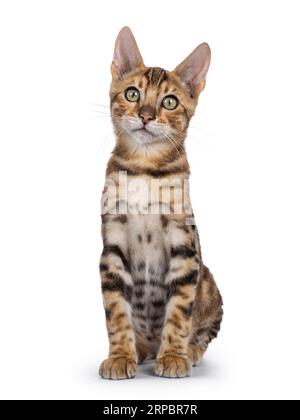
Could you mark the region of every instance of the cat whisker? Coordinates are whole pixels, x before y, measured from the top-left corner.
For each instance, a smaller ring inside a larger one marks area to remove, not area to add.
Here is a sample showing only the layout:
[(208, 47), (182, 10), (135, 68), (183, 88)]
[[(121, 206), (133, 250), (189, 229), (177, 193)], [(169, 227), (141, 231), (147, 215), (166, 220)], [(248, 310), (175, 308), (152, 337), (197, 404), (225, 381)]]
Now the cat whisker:
[(177, 137), (182, 140), (184, 140), (186, 137), (187, 141), (191, 141), (199, 147), (202, 147), (203, 149), (203, 145), (205, 148), (205, 146), (203, 143), (203, 139), (201, 138), (197, 138), (190, 134), (190, 132), (187, 133), (189, 134), (186, 134), (183, 132), (179, 130), (173, 129), (173, 130), (176, 134), (176, 139)]
[(90, 106), (95, 106), (105, 108), (109, 110), (110, 110), (110, 107), (109, 106), (95, 103), (89, 103)]
[(205, 132), (209, 132), (208, 131), (200, 127), (196, 126), (192, 124), (190, 124), (189, 127), (190, 129), (194, 129)]
[(177, 139), (173, 138), (172, 141), (173, 139), (174, 144), (176, 144), (177, 148), (180, 148), (178, 149), (182, 151), (180, 152), (185, 152), (185, 149), (182, 143), (180, 143)]
[(112, 114), (108, 111), (99, 109), (92, 109), (89, 111), (98, 113), (107, 114), (107, 115), (110, 114), (108, 115)]
[(109, 132), (104, 138), (101, 143), (101, 147), (102, 153), (106, 152), (107, 147), (113, 139), (113, 137), (114, 137), (112, 132)]
[(109, 119), (110, 117), (111, 116), (96, 115), (92, 115), (90, 119), (106, 119), (104, 118)]
[(95, 114), (103, 116), (110, 117), (111, 115), (110, 113), (106, 113), (93, 110), (89, 111), (93, 114)]
[(91, 122), (91, 120), (97, 120), (102, 119), (102, 120), (104, 119), (105, 121), (109, 121), (109, 116), (93, 115), (92, 115), (88, 118)]
[(163, 133), (165, 137), (172, 146), (174, 146), (174, 147), (176, 150), (178, 154), (179, 157), (180, 155), (180, 153), (176, 143), (172, 138), (173, 137), (170, 137), (168, 133), (166, 131)]

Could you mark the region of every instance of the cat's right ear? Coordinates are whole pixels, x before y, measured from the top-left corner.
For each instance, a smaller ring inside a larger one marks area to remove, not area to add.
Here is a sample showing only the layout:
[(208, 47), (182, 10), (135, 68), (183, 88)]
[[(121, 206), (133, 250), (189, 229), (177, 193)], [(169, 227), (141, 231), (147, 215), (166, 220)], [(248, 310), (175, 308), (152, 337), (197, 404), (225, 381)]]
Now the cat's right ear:
[(192, 97), (197, 98), (200, 93), (204, 88), (206, 83), (206, 76), (210, 66), (211, 56), (211, 51), (209, 46), (205, 42), (196, 48), (173, 72), (180, 78), (182, 82), (189, 91)]
[(129, 73), (141, 67), (144, 67), (144, 63), (137, 44), (132, 32), (129, 27), (124, 27), (120, 32), (116, 40), (113, 61), (111, 66), (111, 70), (113, 78), (121, 80)]

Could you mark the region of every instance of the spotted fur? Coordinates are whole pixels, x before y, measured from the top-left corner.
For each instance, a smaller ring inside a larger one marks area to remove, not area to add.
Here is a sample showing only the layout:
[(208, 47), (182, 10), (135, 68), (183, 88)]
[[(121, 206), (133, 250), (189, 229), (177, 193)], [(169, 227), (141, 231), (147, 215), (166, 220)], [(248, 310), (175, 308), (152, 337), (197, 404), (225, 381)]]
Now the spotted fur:
[[(202, 262), (198, 232), (196, 226), (186, 222), (194, 218), (184, 210), (179, 214), (174, 213), (174, 208), (183, 197), (174, 186), (170, 206), (170, 215), (162, 211), (166, 205), (162, 197), (164, 187), (161, 183), (158, 202), (160, 210), (159, 214), (133, 214), (129, 211), (125, 214), (105, 214), (102, 218), (102, 231), (104, 246), (100, 266), (103, 296), (110, 347), (108, 358), (100, 366), (100, 376), (109, 379), (122, 379), (135, 377), (138, 363), (156, 357), (156, 375), (168, 377), (184, 377), (190, 374), (192, 365), (199, 363), (211, 340), (217, 336), (222, 319), (222, 299), (212, 275)], [(108, 165), (106, 175), (119, 188), (119, 171), (126, 171), (130, 180), (141, 177), (148, 186), (153, 179), (171, 181), (175, 178), (183, 181), (188, 178), (190, 172), (184, 145), (189, 123), (195, 111), (200, 91), (204, 88), (210, 53), (207, 45), (201, 46), (173, 72), (154, 67), (145, 67), (132, 34), (128, 28), (123, 28), (117, 40), (112, 70), (113, 79), (110, 92), (112, 119), (116, 135), (116, 146)], [(138, 135), (131, 123), (140, 124), (140, 111), (150, 113), (153, 133), (144, 132)], [(178, 107), (170, 112), (161, 106), (162, 100), (166, 95), (172, 95), (178, 99)], [(134, 103), (128, 102), (124, 94), (129, 87), (135, 87), (140, 93), (140, 100)], [(190, 203), (189, 191), (185, 191), (185, 201)], [(150, 203), (146, 202), (143, 207), (149, 209)], [(189, 73), (194, 66), (195, 75)]]

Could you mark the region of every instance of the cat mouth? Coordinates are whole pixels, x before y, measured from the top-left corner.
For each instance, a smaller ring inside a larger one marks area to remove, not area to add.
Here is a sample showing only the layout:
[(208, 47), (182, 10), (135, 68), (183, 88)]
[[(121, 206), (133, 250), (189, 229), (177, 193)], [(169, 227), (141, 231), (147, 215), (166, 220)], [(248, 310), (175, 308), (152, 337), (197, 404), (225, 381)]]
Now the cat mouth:
[(140, 127), (142, 128), (135, 129), (134, 132), (146, 133), (152, 136), (153, 138), (154, 136), (154, 134), (149, 130), (145, 127)]

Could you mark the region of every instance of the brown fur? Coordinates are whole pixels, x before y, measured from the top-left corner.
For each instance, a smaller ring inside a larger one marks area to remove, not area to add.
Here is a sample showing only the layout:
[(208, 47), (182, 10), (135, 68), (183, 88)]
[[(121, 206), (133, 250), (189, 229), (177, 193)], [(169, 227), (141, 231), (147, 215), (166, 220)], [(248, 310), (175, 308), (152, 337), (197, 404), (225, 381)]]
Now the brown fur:
[[(222, 299), (211, 273), (203, 264), (197, 228), (187, 223), (187, 219), (193, 217), (184, 210), (178, 215), (173, 210), (183, 197), (181, 192), (173, 186), (170, 206), (171, 214), (163, 214), (162, 210), (157, 216), (145, 214), (107, 214), (103, 216), (102, 231), (104, 246), (100, 267), (104, 302), (110, 346), (108, 359), (103, 362), (99, 374), (106, 379), (122, 379), (135, 377), (138, 363), (151, 358), (156, 358), (156, 372), (158, 376), (173, 377), (184, 377), (190, 374), (192, 365), (199, 363), (210, 341), (217, 336), (222, 318)], [(119, 192), (119, 171), (127, 171), (129, 179), (142, 179), (150, 186), (152, 179), (186, 180), (190, 173), (184, 145), (189, 123), (195, 111), (199, 94), (206, 84), (202, 76), (195, 85), (195, 77), (188, 83), (183, 64), (171, 73), (160, 68), (145, 67), (131, 33), (125, 28), (117, 40), (115, 58), (120, 56), (118, 43), (125, 36), (135, 52), (135, 66), (128, 60), (120, 64), (116, 58), (112, 66), (113, 79), (110, 92), (112, 120), (115, 128), (117, 143), (107, 167), (107, 177), (113, 180)], [(135, 140), (135, 131), (130, 136), (123, 122), (138, 121), (141, 112), (151, 114), (151, 121), (173, 133), (171, 139), (162, 135), (138, 146)], [(161, 107), (161, 101), (167, 94), (178, 98), (178, 107), (171, 111)], [(140, 100), (133, 103), (127, 101), (124, 93), (132, 86), (139, 90)], [(161, 210), (168, 204), (164, 202), (164, 185), (160, 184), (158, 203)], [(189, 191), (184, 191), (186, 202), (190, 202)], [(125, 65), (131, 66), (126, 72)], [(150, 202), (144, 205), (149, 208)]]

